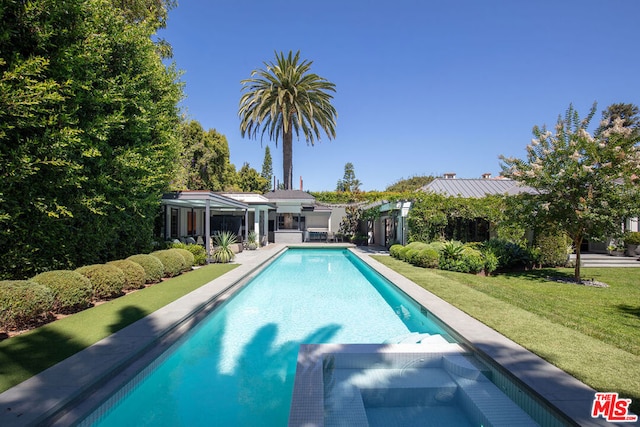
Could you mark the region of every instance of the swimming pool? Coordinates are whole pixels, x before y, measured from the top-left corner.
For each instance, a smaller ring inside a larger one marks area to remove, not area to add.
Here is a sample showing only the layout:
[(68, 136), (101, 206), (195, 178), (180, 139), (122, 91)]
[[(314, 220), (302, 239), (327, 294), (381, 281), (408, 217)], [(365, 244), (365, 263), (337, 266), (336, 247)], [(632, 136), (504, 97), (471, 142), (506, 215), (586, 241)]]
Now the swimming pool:
[(399, 292), (346, 249), (289, 249), (233, 297), (222, 305), (167, 353), (148, 370), (133, 380), (122, 398), (112, 398), (84, 421), (83, 425), (210, 425), (212, 421), (224, 425), (254, 425), (258, 419), (261, 425), (283, 426), (287, 424), (298, 350), (300, 343), (377, 343), (413, 332), (441, 335), (451, 341), (446, 331), (419, 306)]

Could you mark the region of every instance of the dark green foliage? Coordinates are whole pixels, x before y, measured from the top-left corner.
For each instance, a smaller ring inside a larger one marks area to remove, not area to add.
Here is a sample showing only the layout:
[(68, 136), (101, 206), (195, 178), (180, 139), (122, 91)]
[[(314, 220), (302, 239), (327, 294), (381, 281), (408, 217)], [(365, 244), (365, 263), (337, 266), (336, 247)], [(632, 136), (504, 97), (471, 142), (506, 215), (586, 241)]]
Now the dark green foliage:
[(26, 326), (39, 319), (44, 317), (52, 309), (54, 301), (53, 293), (50, 288), (32, 281), (0, 281), (0, 329), (5, 331)]
[(194, 264), (195, 257), (194, 256), (189, 250), (183, 248), (179, 248), (173, 247), (170, 250), (174, 251), (180, 254), (183, 258), (185, 263), (183, 271), (187, 271), (191, 270)]
[(413, 261), (412, 264), (420, 267), (429, 268), (439, 268), (439, 255), (438, 251), (431, 247), (427, 247), (417, 251), (417, 253), (412, 257)]
[(186, 122), (180, 126), (182, 151), (179, 157), (179, 166), (176, 178), (171, 186), (176, 190), (199, 190), (222, 191), (232, 188), (236, 183), (236, 175), (235, 168), (230, 162), (230, 152), (226, 137), (213, 129), (205, 131), (199, 122), (191, 120)]
[(268, 191), (271, 189), (271, 184), (273, 176), (273, 171), (272, 158), (268, 144), (265, 148), (265, 154), (264, 158), (261, 172), (261, 176), (267, 180), (270, 184)]
[(493, 224), (500, 228), (504, 218), (505, 202), (502, 197), (494, 196), (489, 196), (481, 198), (465, 198), (444, 196), (439, 194), (423, 193), (416, 193), (412, 199), (412, 205), (407, 219), (409, 226), (409, 240), (414, 241), (429, 241), (451, 239), (466, 241), (473, 241), (477, 238), (481, 241), (486, 240), (488, 230), (477, 236), (469, 233), (469, 224)]
[(479, 273), (484, 269), (485, 265), (485, 259), (481, 251), (477, 249), (467, 246), (466, 245), (463, 251), (462, 258), (468, 268), (468, 272), (473, 273)]
[(105, 300), (114, 298), (122, 295), (126, 283), (125, 276), (122, 270), (114, 265), (104, 264), (95, 264), (78, 268), (76, 271), (88, 278), (91, 282), (93, 290), (93, 298), (96, 300)]
[(139, 254), (128, 257), (127, 259), (136, 263), (140, 265), (144, 269), (145, 273), (145, 283), (156, 283), (160, 281), (164, 274), (164, 267), (161, 261), (156, 257), (151, 255), (145, 254)]
[[(30, 277), (42, 271), (63, 269), (120, 258), (150, 248), (154, 221), (162, 194), (173, 177), (175, 160), (179, 152), (177, 104), (182, 94), (176, 71), (164, 65), (151, 38), (163, 14), (163, 2), (158, 3), (147, 19), (131, 21), (108, 0), (39, 0), (34, 2), (5, 1), (0, 8), (0, 105), (0, 245), (3, 250), (0, 277), (17, 278)], [(138, 10), (132, 16), (141, 16)]]
[(204, 247), (200, 245), (194, 244), (186, 244), (181, 242), (179, 243), (173, 243), (169, 246), (172, 248), (176, 248), (185, 249), (191, 253), (194, 257), (192, 265), (202, 265), (206, 264), (206, 251)]
[(183, 256), (178, 252), (174, 250), (168, 249), (157, 251), (151, 253), (152, 256), (154, 256), (160, 260), (163, 266), (163, 277), (172, 277), (181, 274), (181, 272), (185, 271), (186, 263)]
[(124, 260), (118, 260), (107, 263), (113, 265), (121, 269), (124, 274), (125, 280), (125, 284), (122, 290), (131, 290), (143, 288), (146, 280), (146, 274), (144, 268), (139, 264), (131, 260), (126, 259)]
[(384, 191), (391, 192), (413, 192), (428, 184), (435, 179), (433, 176), (416, 176), (406, 179), (402, 179), (387, 187)]
[(389, 248), (389, 252), (391, 256), (397, 259), (401, 259), (401, 254), (403, 251), (401, 250), (405, 247), (404, 246), (400, 244), (394, 244)]
[(640, 232), (626, 232), (623, 238), (624, 243), (627, 245), (640, 245)]
[(345, 164), (343, 178), (337, 182), (336, 191), (339, 192), (343, 192), (356, 193), (360, 192), (360, 188), (361, 182), (355, 176), (354, 168), (353, 163), (349, 162)]
[(532, 255), (530, 250), (523, 245), (502, 239), (491, 239), (485, 243), (485, 248), (493, 253), (499, 259), (497, 270), (508, 270), (525, 268), (531, 266), (532, 262)]
[(539, 251), (539, 255), (538, 262), (545, 267), (557, 267), (566, 266), (568, 259), (568, 250), (571, 246), (571, 242), (563, 232), (546, 230), (536, 234), (536, 242), (535, 244)]
[(90, 306), (93, 293), (92, 285), (89, 279), (77, 272), (68, 270), (55, 270), (41, 273), (30, 280), (51, 288), (54, 297), (54, 301), (52, 309), (53, 312), (67, 314), (86, 309)]
[(264, 193), (268, 192), (271, 187), (270, 181), (260, 175), (254, 168), (250, 167), (249, 163), (245, 162), (237, 174), (237, 178), (236, 185), (240, 191), (249, 192)]

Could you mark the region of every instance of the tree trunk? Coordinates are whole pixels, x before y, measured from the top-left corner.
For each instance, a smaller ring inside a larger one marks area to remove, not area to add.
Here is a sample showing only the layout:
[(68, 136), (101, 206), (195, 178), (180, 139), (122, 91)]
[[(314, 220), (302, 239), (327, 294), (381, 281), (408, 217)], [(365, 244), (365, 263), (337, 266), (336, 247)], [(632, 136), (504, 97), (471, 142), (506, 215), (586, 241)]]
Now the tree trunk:
[(291, 123), (287, 132), (283, 130), (283, 181), (285, 190), (291, 190), (293, 181), (292, 160), (292, 134)]
[(578, 236), (573, 239), (576, 250), (576, 263), (574, 271), (574, 276), (575, 280), (579, 283), (581, 283), (581, 270), (580, 272), (581, 264), (581, 247), (583, 239), (583, 237), (582, 236)]

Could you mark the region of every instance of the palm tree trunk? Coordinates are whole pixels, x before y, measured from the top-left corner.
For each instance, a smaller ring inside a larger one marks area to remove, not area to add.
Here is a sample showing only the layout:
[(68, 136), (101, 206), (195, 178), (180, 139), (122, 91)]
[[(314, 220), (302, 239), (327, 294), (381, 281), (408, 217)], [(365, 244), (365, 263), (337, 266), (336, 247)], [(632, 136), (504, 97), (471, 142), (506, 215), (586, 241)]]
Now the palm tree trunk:
[(283, 130), (283, 181), (285, 190), (291, 190), (293, 181), (292, 158), (292, 134), (291, 123), (288, 130), (286, 131)]

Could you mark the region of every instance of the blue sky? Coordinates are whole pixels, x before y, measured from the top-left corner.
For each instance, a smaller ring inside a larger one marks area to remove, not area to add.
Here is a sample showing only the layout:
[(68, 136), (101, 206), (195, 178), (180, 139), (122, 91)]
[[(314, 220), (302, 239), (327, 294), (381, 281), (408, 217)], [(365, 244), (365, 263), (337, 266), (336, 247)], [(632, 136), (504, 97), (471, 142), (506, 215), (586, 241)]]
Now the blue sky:
[(455, 172), (459, 178), (475, 178), (487, 172), (497, 175), (500, 171), (499, 155), (524, 157), (533, 125), (553, 125), (571, 102), (584, 117), (595, 100), (599, 107), (593, 125), (597, 125), (601, 111), (614, 102), (640, 104), (640, 38), (636, 21), (640, 13), (639, 0), (396, 0), (325, 0), (318, 2), (299, 0), (183, 0), (170, 13), (167, 28), (159, 34), (173, 46), (175, 63), (183, 73), (186, 97), (182, 104), (186, 116), (227, 136), (232, 161), (238, 170), (246, 161), (260, 172), (267, 143), (271, 149), (275, 176), (282, 181), (281, 143), (241, 138), (239, 129), (238, 104), (241, 93), (241, 80), (274, 59), (274, 51), (300, 50), (303, 58), (313, 61), (312, 71), (336, 84), (334, 103), (338, 113), (336, 138), (308, 146), (304, 140), (294, 141), (294, 188), (298, 188), (300, 175), (307, 191), (332, 191), (343, 176), (345, 163), (351, 162), (364, 190), (383, 190), (398, 179)]

